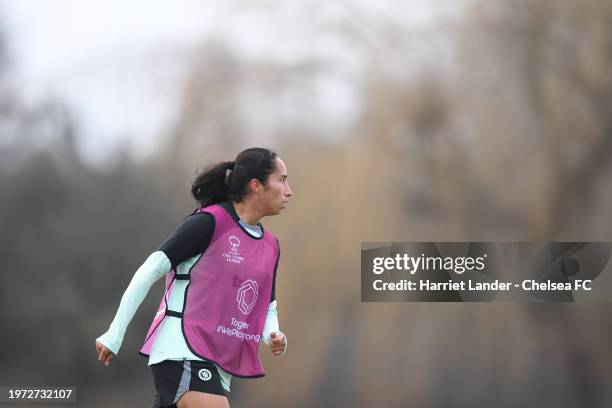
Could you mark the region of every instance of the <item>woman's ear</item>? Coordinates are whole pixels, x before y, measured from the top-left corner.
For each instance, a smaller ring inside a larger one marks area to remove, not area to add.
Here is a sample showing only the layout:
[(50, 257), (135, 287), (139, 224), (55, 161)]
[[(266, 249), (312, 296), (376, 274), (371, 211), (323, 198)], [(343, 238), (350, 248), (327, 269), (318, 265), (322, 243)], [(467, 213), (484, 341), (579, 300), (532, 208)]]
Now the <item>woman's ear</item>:
[(257, 179), (251, 179), (249, 183), (249, 188), (250, 192), (257, 194), (259, 194), (264, 191), (263, 190), (261, 182)]

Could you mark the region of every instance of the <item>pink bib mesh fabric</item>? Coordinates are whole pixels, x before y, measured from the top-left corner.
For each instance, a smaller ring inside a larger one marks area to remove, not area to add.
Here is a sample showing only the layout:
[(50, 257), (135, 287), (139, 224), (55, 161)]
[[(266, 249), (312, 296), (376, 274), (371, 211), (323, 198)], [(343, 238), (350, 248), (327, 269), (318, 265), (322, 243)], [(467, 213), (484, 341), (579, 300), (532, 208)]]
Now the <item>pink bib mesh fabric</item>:
[[(266, 231), (260, 239), (249, 236), (235, 220), (218, 204), (198, 210), (212, 214), (215, 219), (215, 230), (209, 246), (189, 272), (190, 281), (186, 290), (184, 309), (182, 313), (182, 329), (187, 344), (195, 355), (215, 362), (226, 371), (234, 375), (244, 377), (259, 377), (264, 375), (264, 369), (257, 354), (270, 300), (274, 271), (278, 255), (278, 244), (274, 235)], [(170, 296), (175, 280), (182, 277), (171, 271), (166, 278), (166, 292), (147, 335), (140, 353), (148, 355), (157, 335), (158, 327), (165, 316), (181, 317), (181, 311), (168, 311), (166, 296)]]

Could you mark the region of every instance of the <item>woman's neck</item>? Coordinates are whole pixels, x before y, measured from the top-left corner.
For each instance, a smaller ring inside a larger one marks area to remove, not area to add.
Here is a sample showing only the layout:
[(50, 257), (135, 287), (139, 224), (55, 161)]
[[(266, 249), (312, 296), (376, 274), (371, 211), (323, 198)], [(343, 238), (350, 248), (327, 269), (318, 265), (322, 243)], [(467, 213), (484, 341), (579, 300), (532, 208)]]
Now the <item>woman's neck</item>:
[(232, 202), (235, 210), (240, 219), (248, 224), (253, 225), (257, 225), (257, 224), (261, 218), (260, 212), (253, 205), (249, 205), (249, 203), (241, 202), (240, 203)]

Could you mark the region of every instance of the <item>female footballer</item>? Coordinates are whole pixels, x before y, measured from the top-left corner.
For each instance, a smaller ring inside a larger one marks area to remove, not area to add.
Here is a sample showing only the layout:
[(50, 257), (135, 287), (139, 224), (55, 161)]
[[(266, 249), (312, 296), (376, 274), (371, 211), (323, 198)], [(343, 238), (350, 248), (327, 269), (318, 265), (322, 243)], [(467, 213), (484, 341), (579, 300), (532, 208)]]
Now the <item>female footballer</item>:
[(199, 206), (144, 263), (136, 272), (122, 297), (117, 313), (108, 330), (96, 340), (98, 360), (107, 366), (118, 352), (129, 322), (153, 284), (165, 275), (165, 289), (160, 305), (139, 353), (148, 357), (156, 390), (155, 407), (191, 408), (196, 407), (229, 407), (228, 395), (232, 376), (247, 378), (262, 377), (264, 372), (258, 353), (259, 340), (263, 340), (276, 356), (284, 354), (287, 347), (287, 338), (279, 329), (275, 291), (275, 282), (280, 250), (277, 238), (258, 221), (265, 216), (279, 215), (293, 194), (288, 183), (285, 163), (273, 151), (262, 148), (251, 148), (241, 152), (233, 161), (221, 162), (209, 167), (194, 180), (191, 191)]

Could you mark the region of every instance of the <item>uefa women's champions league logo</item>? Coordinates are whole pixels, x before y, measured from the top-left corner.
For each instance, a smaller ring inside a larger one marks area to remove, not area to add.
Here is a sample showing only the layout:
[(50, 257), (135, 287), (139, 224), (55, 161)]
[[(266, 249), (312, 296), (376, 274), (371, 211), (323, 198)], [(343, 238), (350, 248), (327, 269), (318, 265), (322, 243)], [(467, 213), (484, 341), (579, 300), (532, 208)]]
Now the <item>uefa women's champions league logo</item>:
[(225, 261), (240, 264), (244, 259), (239, 252), (240, 241), (238, 237), (234, 235), (230, 235), (228, 239), (229, 247), (229, 252), (225, 252), (221, 255), (227, 260)]
[(236, 301), (237, 299), (238, 308), (244, 315), (248, 315), (252, 310), (256, 303), (258, 295), (258, 285), (256, 281), (249, 279), (242, 284), (238, 290), (237, 296)]
[(238, 252), (238, 248), (240, 244), (240, 242), (239, 238), (234, 235), (231, 235), (228, 239), (229, 243), (231, 247), (231, 251), (237, 254)]

